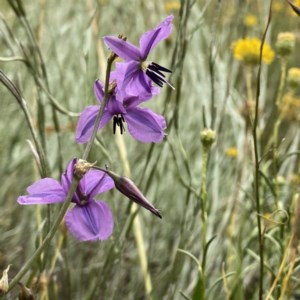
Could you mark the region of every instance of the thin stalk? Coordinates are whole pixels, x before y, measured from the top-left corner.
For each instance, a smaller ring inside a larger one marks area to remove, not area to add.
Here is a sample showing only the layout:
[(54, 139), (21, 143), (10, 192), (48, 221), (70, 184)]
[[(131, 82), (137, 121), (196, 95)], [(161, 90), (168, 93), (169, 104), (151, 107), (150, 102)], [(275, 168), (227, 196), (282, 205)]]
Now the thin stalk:
[(90, 152), (95, 139), (96, 135), (100, 122), (102, 116), (104, 112), (104, 110), (108, 102), (110, 94), (109, 87), (109, 81), (110, 73), (112, 65), (113, 62), (116, 57), (112, 52), (107, 60), (107, 64), (105, 81), (104, 98), (102, 102), (97, 116), (94, 125), (92, 135), (87, 145), (83, 154), (82, 159), (85, 160), (87, 159)]
[[(281, 112), (275, 123), (273, 133), (273, 156), (274, 176), (275, 180), (274, 184), (275, 198), (276, 209), (281, 209), (282, 205), (279, 201), (279, 185), (277, 180), (278, 168), (278, 164), (279, 152), (278, 154), (279, 140), (278, 142), (279, 129), (283, 118), (283, 114), (282, 116)], [(286, 81), (287, 59), (282, 57), (281, 62), (281, 75), (280, 80), (279, 87), (276, 99), (276, 105), (279, 111), (283, 95), (285, 82)]]
[(291, 237), (283, 255), (279, 269), (278, 269), (276, 277), (272, 284), (272, 285), (265, 299), (266, 300), (267, 300), (271, 299), (272, 295), (272, 294), (284, 271), (284, 267), (285, 269), (287, 265), (287, 261), (290, 250), (290, 248), (293, 238), (293, 236), (291, 236)]
[(277, 108), (280, 105), (284, 90), (284, 87), (286, 79), (287, 63), (287, 59), (283, 57), (281, 59), (281, 74), (279, 86), (277, 95), (275, 104), (276, 102)]
[(201, 209), (200, 216), (201, 214), (202, 232), (201, 240), (202, 252), (202, 259), (200, 271), (200, 277), (198, 283), (199, 287), (199, 291), (201, 294), (201, 299), (205, 299), (206, 289), (206, 258), (207, 252), (209, 245), (213, 238), (207, 241), (207, 217), (208, 213), (207, 198), (207, 169), (208, 165), (209, 153), (211, 146), (215, 139), (215, 132), (210, 129), (204, 129), (200, 134), (201, 143), (203, 147), (202, 153), (201, 186), (198, 198), (199, 198), (200, 202)]
[(202, 161), (201, 184), (201, 188), (199, 197), (200, 197), (201, 207), (201, 211), (202, 233), (201, 239), (202, 249), (202, 256), (201, 271), (202, 291), (201, 290), (202, 295), (201, 299), (205, 299), (205, 297), (206, 291), (205, 293), (206, 285), (206, 276), (205, 272), (206, 264), (206, 256), (207, 234), (207, 191), (206, 187), (207, 183), (207, 175), (206, 177), (207, 172), (208, 158), (209, 147), (204, 146), (203, 148), (202, 157)]
[(254, 188), (256, 208), (257, 221), (258, 233), (259, 251), (260, 261), (259, 288), (259, 300), (262, 300), (263, 296), (264, 264), (264, 243), (263, 239), (262, 226), (260, 217), (261, 213), (259, 188), (260, 186), (260, 161), (258, 145), (257, 128), (258, 130), (258, 115), (260, 95), (260, 85), (262, 62), (262, 53), (264, 44), (266, 37), (267, 32), (271, 21), (272, 0), (270, 2), (268, 18), (267, 24), (262, 38), (260, 49), (260, 55), (258, 71), (257, 80), (256, 98), (255, 109), (255, 113), (254, 117), (252, 135), (253, 133), (254, 153)]
[[(137, 213), (138, 207), (136, 203), (132, 203), (131, 208), (131, 216), (135, 216), (133, 220), (133, 232), (137, 246), (137, 249), (143, 276), (144, 280), (145, 289), (148, 297), (147, 299), (152, 300), (151, 294), (153, 289), (152, 286), (152, 282), (148, 267), (148, 263), (144, 240), (143, 235), (142, 228), (139, 216)], [(117, 144), (120, 155), (123, 165), (125, 176), (130, 177), (131, 172), (124, 140), (120, 134), (117, 134)]]
[(252, 84), (252, 68), (250, 66), (246, 66), (245, 74), (246, 80), (246, 86), (247, 98), (247, 102), (248, 100), (249, 104), (252, 99), (253, 101)]
[(20, 56), (13, 56), (11, 57), (0, 57), (0, 62), (9, 62), (20, 61), (25, 62), (26, 60), (26, 59)]
[(203, 147), (202, 160), (201, 184), (200, 198), (201, 204), (201, 212), (202, 232), (202, 239), (201, 237), (202, 243), (202, 249), (203, 253), (202, 262), (202, 266), (203, 274), (205, 271), (206, 258), (204, 255), (204, 249), (206, 248), (207, 238), (207, 191), (206, 187), (207, 183), (207, 178), (206, 173), (207, 175), (208, 155), (208, 150), (210, 150), (206, 147)]

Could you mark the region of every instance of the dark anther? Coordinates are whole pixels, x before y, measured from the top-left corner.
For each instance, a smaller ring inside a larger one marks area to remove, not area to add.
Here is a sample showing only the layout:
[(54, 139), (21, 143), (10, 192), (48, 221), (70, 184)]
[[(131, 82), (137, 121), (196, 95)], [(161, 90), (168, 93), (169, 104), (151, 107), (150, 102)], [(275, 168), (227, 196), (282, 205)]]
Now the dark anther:
[(122, 114), (118, 114), (113, 117), (113, 131), (114, 135), (116, 131), (116, 126), (120, 127), (120, 132), (122, 135), (124, 131), (125, 133), (125, 128), (123, 124), (124, 121), (125, 123), (125, 120)]
[(76, 193), (79, 199), (80, 203), (81, 204), (83, 205), (87, 203), (87, 195), (86, 195), (83, 193), (82, 192), (80, 187), (79, 184), (76, 190)]
[(174, 89), (174, 87), (167, 81), (163, 72), (172, 73), (172, 71), (157, 64), (153, 62), (149, 64), (146, 70), (146, 75), (155, 83), (159, 86), (162, 87), (164, 83), (168, 84), (170, 87)]

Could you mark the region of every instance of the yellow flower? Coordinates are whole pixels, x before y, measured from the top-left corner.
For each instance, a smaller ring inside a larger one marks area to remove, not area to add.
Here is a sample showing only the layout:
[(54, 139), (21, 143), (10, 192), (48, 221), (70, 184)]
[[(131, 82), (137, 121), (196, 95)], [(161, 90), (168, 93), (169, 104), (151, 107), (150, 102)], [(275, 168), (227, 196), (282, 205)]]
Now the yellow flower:
[(231, 148), (227, 148), (225, 152), (226, 155), (230, 157), (235, 158), (238, 156), (238, 152), (237, 148), (233, 147), (229, 147)]
[(273, 11), (275, 12), (279, 12), (283, 10), (284, 8), (283, 3), (282, 5), (282, 0), (278, 0), (274, 2), (273, 5)]
[(255, 15), (249, 14), (245, 16), (244, 20), (244, 24), (248, 27), (254, 27), (257, 23), (257, 19)]
[(291, 121), (297, 121), (299, 120), (300, 108), (300, 99), (289, 94), (286, 94), (283, 98), (280, 105), (280, 110), (284, 117), (287, 119)]
[(165, 6), (165, 8), (164, 6), (166, 12), (168, 13), (174, 11), (179, 10), (181, 6), (179, 1), (175, 1), (177, 0), (173, 1), (166, 1)]
[[(248, 65), (257, 65), (259, 62), (261, 41), (257, 38), (247, 38), (243, 39), (240, 39), (236, 41), (233, 45), (233, 54), (236, 59), (241, 61)], [(262, 62), (266, 64), (270, 64), (273, 60), (275, 55), (274, 56), (274, 52), (271, 48), (267, 43), (265, 43), (263, 48), (262, 57)]]
[(288, 70), (287, 79), (287, 84), (290, 88), (295, 89), (299, 88), (300, 86), (300, 68), (291, 68)]

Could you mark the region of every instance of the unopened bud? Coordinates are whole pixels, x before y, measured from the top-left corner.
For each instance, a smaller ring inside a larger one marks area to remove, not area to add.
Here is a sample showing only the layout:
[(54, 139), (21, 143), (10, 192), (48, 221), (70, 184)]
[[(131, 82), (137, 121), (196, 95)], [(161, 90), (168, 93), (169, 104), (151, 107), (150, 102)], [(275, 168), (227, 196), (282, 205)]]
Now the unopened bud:
[(295, 47), (295, 36), (293, 33), (289, 32), (283, 32), (278, 34), (276, 44), (277, 53), (282, 56), (287, 56), (291, 54)]
[(160, 218), (162, 218), (162, 217), (159, 210), (154, 207), (146, 198), (134, 183), (133, 181), (128, 178), (123, 176), (119, 176), (119, 175), (109, 170), (105, 170), (104, 172), (106, 172), (113, 180), (115, 184), (115, 186), (118, 190), (120, 192), (134, 202), (148, 210)]
[(9, 285), (8, 282), (8, 272), (10, 268), (10, 265), (8, 265), (8, 266), (3, 272), (2, 278), (0, 280), (0, 295), (3, 295), (8, 292)]
[(293, 89), (298, 88), (300, 87), (300, 68), (291, 68), (288, 70), (287, 81), (287, 85), (291, 88)]
[(215, 131), (211, 129), (205, 128), (204, 130), (200, 132), (200, 137), (202, 145), (206, 147), (210, 147), (213, 143), (214, 142), (216, 137), (216, 133)]
[(18, 283), (20, 288), (20, 289), (18, 297), (19, 300), (34, 300), (34, 298), (33, 294), (31, 290), (25, 286), (24, 285), (24, 284), (20, 282)]

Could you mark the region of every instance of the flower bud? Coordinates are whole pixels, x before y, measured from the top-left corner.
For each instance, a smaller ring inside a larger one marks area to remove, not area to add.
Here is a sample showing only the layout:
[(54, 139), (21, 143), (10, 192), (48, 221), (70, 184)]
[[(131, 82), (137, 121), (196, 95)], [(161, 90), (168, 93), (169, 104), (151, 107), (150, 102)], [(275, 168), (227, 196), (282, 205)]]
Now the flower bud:
[(291, 54), (295, 47), (295, 36), (293, 33), (289, 32), (283, 32), (278, 34), (276, 44), (277, 53), (282, 56), (287, 56)]
[(290, 68), (288, 71), (287, 80), (287, 84), (289, 88), (295, 89), (300, 87), (300, 68)]
[(3, 272), (2, 278), (0, 280), (0, 295), (3, 295), (8, 292), (9, 285), (8, 282), (8, 272), (10, 268), (10, 265), (8, 265), (8, 266)]
[(211, 129), (205, 128), (204, 130), (200, 132), (200, 137), (202, 145), (206, 147), (210, 147), (213, 143), (215, 140), (216, 136), (216, 132)]
[(25, 287), (23, 283), (19, 282), (18, 284), (19, 284), (20, 289), (18, 297), (19, 300), (34, 300), (34, 297), (32, 291), (26, 287)]
[(115, 184), (115, 186), (119, 191), (120, 192), (134, 202), (148, 210), (160, 218), (162, 218), (162, 217), (159, 210), (154, 207), (145, 197), (142, 193), (134, 183), (133, 181), (128, 178), (123, 176), (119, 176), (119, 175), (109, 170), (102, 170), (107, 173), (106, 174), (112, 178)]

